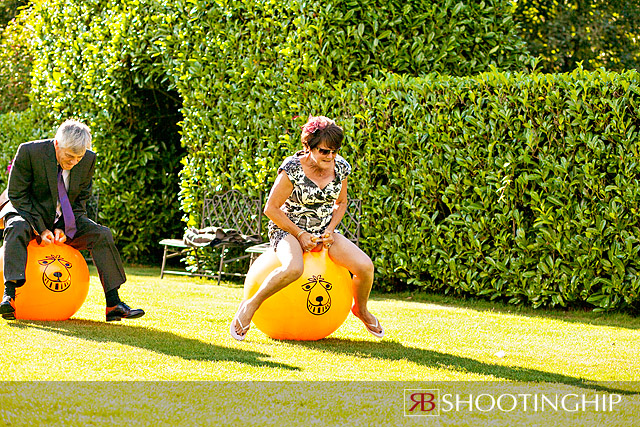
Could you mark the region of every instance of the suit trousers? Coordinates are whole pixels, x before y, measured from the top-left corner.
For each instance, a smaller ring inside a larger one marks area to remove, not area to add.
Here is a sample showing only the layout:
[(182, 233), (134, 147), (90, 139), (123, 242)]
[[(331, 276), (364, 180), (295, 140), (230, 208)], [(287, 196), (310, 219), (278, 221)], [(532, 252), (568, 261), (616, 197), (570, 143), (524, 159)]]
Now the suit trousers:
[[(66, 244), (78, 250), (89, 250), (99, 275), (105, 293), (118, 288), (126, 281), (125, 271), (118, 251), (114, 242), (111, 230), (107, 227), (98, 224), (84, 216), (75, 219), (77, 230), (73, 239), (67, 239)], [(5, 252), (4, 261), (4, 273), (5, 281), (14, 281), (18, 287), (24, 284), (27, 259), (27, 245), (35, 236), (29, 223), (18, 214), (10, 213), (5, 218), (4, 243)]]

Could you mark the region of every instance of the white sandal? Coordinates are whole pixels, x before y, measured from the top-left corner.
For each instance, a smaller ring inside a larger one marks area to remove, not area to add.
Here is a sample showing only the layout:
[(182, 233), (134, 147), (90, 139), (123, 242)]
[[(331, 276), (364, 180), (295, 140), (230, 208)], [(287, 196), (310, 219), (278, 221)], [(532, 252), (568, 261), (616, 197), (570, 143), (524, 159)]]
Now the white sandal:
[[(380, 324), (378, 320), (375, 316), (371, 315), (373, 316), (375, 320), (375, 324), (369, 324), (363, 321), (364, 324), (368, 332), (369, 332), (373, 335), (378, 338), (383, 338), (385, 333), (384, 329)], [(377, 332), (373, 329), (376, 329), (379, 328), (381, 332)]]
[[(246, 337), (246, 335), (250, 328), (251, 324), (250, 321), (247, 326), (243, 326), (241, 322), (238, 317), (244, 310), (246, 306), (241, 304), (241, 306), (231, 322), (229, 330), (232, 337), (238, 341), (243, 341)], [(240, 326), (242, 331), (242, 335), (237, 332), (234, 325), (236, 321)]]

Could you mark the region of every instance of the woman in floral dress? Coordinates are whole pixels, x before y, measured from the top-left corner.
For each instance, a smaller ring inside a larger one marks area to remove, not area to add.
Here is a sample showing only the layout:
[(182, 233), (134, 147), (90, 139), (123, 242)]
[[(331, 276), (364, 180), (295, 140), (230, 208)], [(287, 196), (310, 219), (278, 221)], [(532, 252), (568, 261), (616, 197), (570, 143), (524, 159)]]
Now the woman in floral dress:
[(264, 210), (269, 219), (269, 235), (270, 243), (282, 265), (269, 274), (257, 292), (250, 298), (242, 302), (230, 325), (230, 333), (237, 340), (242, 341), (246, 337), (253, 315), (266, 299), (299, 278), (304, 271), (303, 253), (323, 244), (334, 262), (347, 268), (353, 275), (354, 302), (351, 312), (362, 321), (369, 332), (380, 339), (384, 336), (384, 330), (375, 316), (368, 311), (367, 304), (373, 281), (374, 269), (371, 259), (351, 241), (335, 231), (345, 213), (347, 205), (347, 178), (351, 171), (349, 163), (337, 153), (344, 137), (343, 130), (334, 121), (323, 116), (311, 117), (302, 129), (301, 140), (304, 149), (285, 159), (279, 169)]

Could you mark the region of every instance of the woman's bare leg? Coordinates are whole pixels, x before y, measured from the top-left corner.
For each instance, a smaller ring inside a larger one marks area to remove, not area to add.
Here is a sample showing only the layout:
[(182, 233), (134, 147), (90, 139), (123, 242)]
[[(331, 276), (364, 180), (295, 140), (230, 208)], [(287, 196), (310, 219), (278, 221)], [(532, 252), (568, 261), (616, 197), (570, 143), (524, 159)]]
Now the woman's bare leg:
[(296, 238), (290, 235), (288, 235), (278, 243), (276, 254), (282, 266), (275, 269), (268, 275), (256, 293), (251, 297), (241, 303), (238, 312), (234, 318), (235, 325), (232, 326), (239, 335), (244, 336), (246, 329), (243, 330), (242, 325), (246, 328), (250, 323), (253, 316), (260, 306), (265, 300), (296, 280), (302, 275), (304, 269), (302, 248)]
[(381, 333), (383, 329), (379, 324), (375, 316), (368, 311), (367, 304), (374, 279), (374, 267), (370, 258), (352, 242), (345, 237), (337, 233), (334, 233), (334, 242), (329, 249), (329, 255), (335, 263), (348, 269), (354, 275), (352, 283), (354, 299), (354, 303), (351, 310), (353, 314), (366, 324), (373, 331)]

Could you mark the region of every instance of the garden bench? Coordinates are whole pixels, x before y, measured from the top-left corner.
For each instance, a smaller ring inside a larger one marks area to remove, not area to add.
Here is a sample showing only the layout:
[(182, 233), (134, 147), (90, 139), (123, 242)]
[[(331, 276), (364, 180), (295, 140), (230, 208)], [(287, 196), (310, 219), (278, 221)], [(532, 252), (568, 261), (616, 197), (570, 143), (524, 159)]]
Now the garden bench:
[[(164, 247), (160, 278), (167, 274), (185, 275), (217, 278), (219, 285), (222, 275), (245, 276), (245, 273), (227, 272), (223, 270), (226, 264), (251, 257), (247, 254), (226, 259), (228, 248), (252, 246), (263, 241), (261, 237), (262, 209), (262, 199), (245, 196), (237, 190), (230, 190), (223, 193), (216, 194), (203, 200), (201, 227), (197, 232), (208, 232), (200, 236), (208, 236), (209, 242), (204, 238), (198, 239), (198, 235), (188, 229), (182, 239), (163, 239), (158, 243)], [(205, 271), (200, 265), (199, 251), (205, 247), (220, 249), (220, 261), (216, 272)], [(191, 253), (195, 258), (196, 266), (194, 271), (165, 270), (167, 259), (179, 256), (183, 256)]]

